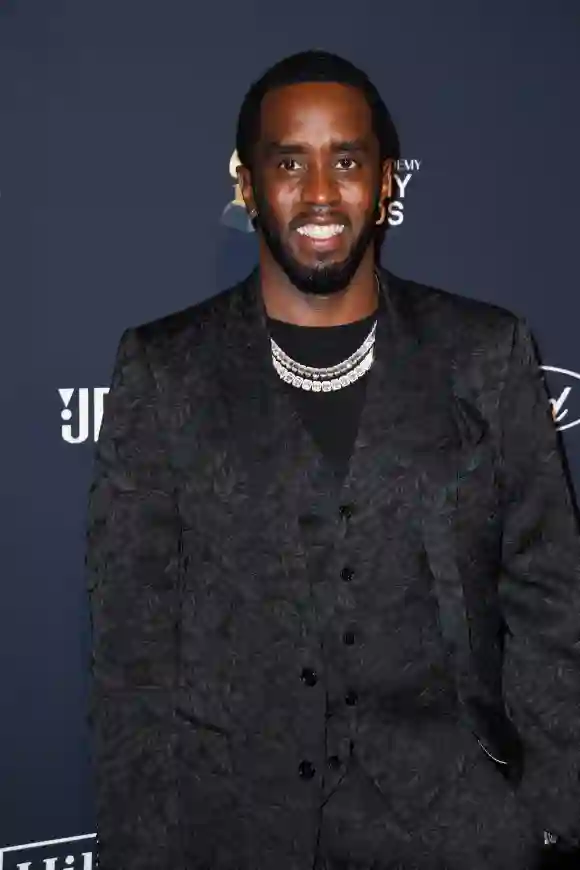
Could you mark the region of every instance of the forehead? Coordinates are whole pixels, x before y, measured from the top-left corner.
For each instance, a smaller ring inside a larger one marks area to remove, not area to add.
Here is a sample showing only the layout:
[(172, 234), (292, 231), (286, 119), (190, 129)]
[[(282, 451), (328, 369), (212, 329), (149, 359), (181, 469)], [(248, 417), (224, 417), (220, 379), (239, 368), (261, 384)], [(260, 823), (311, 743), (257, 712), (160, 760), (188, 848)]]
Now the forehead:
[(261, 142), (291, 140), (315, 146), (333, 138), (348, 139), (370, 138), (373, 134), (371, 110), (363, 94), (356, 88), (344, 84), (327, 82), (309, 82), (289, 85), (272, 90), (265, 95), (261, 105), (260, 138)]

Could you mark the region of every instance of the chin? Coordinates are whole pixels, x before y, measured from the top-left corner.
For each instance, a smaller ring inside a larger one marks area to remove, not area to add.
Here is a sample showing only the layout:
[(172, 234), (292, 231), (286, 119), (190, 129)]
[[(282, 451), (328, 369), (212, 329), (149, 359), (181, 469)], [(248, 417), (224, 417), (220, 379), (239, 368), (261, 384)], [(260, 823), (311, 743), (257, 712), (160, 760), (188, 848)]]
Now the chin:
[(340, 270), (346, 267), (349, 261), (349, 254), (340, 256), (335, 253), (326, 254), (322, 253), (317, 256), (309, 260), (295, 258), (295, 262), (301, 269), (310, 270), (315, 273), (322, 272), (327, 269)]
[(350, 276), (341, 270), (330, 270), (312, 269), (307, 273), (303, 273), (303, 279), (298, 285), (302, 291), (311, 295), (327, 296), (331, 296), (341, 292), (348, 286)]

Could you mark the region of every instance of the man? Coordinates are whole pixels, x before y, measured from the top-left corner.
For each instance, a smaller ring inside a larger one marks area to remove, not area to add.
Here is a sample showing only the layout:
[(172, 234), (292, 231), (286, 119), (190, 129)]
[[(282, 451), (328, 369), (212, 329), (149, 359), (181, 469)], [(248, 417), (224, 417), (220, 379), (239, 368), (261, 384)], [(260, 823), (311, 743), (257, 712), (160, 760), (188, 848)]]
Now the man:
[(399, 279), (377, 265), (376, 237), (384, 224), (398, 142), (389, 113), (367, 77), (345, 60), (323, 52), (307, 52), (281, 61), (250, 89), (240, 112), (237, 141), (241, 190), (259, 238), (259, 267), (242, 283), (179, 313), (123, 333), (98, 445), (89, 512), (88, 563), (94, 637), (92, 696), (100, 870), (336, 870), (340, 868), (482, 870), (531, 868), (541, 851), (545, 830), (565, 844), (578, 838), (579, 794), (578, 642), (580, 622), (580, 544), (556, 436), (530, 335), (522, 321), (503, 309)]

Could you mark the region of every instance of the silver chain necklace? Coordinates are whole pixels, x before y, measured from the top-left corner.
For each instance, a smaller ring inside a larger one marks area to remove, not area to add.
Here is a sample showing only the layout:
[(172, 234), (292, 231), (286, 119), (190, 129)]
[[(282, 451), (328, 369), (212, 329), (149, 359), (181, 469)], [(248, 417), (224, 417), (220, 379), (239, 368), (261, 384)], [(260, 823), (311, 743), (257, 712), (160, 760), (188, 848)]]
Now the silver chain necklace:
[[(273, 365), (280, 378), (293, 386), (309, 391), (317, 392), (322, 391), (326, 392), (340, 389), (354, 382), (364, 375), (371, 367), (374, 357), (374, 347), (377, 321), (376, 319), (369, 333), (360, 346), (346, 359), (330, 367), (316, 367), (303, 365), (286, 354), (270, 336)], [(379, 294), (380, 288), (379, 277), (375, 274)]]

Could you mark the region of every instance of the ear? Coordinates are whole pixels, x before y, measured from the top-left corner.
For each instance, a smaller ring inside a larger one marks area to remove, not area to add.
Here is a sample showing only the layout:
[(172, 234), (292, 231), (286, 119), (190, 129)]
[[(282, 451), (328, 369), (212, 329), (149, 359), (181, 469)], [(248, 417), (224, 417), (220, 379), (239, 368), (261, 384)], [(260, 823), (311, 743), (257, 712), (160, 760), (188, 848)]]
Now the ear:
[(250, 170), (246, 166), (240, 165), (236, 168), (239, 188), (245, 205), (248, 212), (255, 208), (255, 204)]
[(394, 162), (395, 162), (393, 158), (387, 158), (383, 163), (382, 168), (381, 191), (381, 203), (388, 199), (389, 201), (392, 197)]

